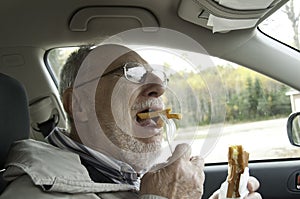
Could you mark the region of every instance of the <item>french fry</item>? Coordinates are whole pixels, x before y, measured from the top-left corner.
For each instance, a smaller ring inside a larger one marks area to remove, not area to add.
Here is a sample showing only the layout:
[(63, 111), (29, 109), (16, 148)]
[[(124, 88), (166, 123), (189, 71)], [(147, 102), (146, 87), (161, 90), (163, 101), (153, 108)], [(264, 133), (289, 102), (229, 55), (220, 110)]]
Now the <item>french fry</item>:
[(239, 189), (240, 179), (241, 174), (243, 174), (246, 167), (248, 167), (249, 153), (243, 150), (242, 146), (240, 145), (234, 145), (229, 147), (228, 158), (228, 176), (227, 180), (228, 184), (227, 194), (227, 198), (235, 198), (240, 197)]
[(146, 119), (158, 117), (159, 117), (161, 113), (162, 114), (166, 115), (167, 118), (170, 119), (172, 118), (180, 120), (181, 118), (182, 120), (182, 115), (177, 113), (171, 113), (171, 109), (170, 108), (166, 108), (168, 109), (157, 111), (144, 113), (140, 113), (136, 115), (141, 119)]

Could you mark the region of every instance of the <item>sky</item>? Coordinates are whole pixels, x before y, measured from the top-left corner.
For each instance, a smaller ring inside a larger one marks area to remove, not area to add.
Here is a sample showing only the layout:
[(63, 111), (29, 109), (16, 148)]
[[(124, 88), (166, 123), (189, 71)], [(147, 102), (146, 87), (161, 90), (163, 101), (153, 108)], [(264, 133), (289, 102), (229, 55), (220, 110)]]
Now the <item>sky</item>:
[[(282, 12), (285, 8), (285, 6), (282, 6), (281, 9), (276, 12), (263, 22), (259, 25), (262, 31), (279, 40), (287, 44), (291, 44), (293, 41), (293, 34), (292, 25), (288, 18), (286, 13)], [(296, 15), (299, 14), (300, 10), (300, 1), (298, 0), (294, 0), (294, 6)]]

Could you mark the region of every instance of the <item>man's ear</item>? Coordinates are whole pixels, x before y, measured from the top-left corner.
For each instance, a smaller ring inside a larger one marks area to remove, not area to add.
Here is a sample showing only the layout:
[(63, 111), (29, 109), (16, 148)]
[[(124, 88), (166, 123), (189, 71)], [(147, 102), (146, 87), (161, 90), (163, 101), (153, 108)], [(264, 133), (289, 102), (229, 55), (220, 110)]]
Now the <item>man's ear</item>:
[[(72, 88), (67, 88), (63, 94), (63, 105), (65, 110), (69, 116), (70, 118), (74, 119), (75, 116), (78, 121), (84, 122), (88, 121), (88, 117), (86, 112), (84, 108), (80, 107), (80, 103), (77, 101), (76, 96), (73, 100), (74, 95), (73, 94), (73, 90)], [(72, 102), (74, 102), (78, 107), (77, 109), (73, 110), (73, 106)]]
[(63, 105), (65, 110), (69, 116), (69, 117), (73, 118), (72, 102), (73, 89), (71, 88), (69, 88), (65, 90), (63, 94), (62, 99)]

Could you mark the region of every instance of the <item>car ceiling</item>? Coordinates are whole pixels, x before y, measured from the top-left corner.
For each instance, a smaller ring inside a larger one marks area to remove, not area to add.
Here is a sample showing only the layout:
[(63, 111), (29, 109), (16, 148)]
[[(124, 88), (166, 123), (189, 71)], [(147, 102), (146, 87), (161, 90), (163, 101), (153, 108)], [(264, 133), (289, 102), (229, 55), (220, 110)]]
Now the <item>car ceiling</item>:
[(93, 27), (86, 32), (70, 31), (70, 23), (72, 18), (79, 10), (90, 7), (121, 7), (125, 9), (132, 7), (144, 9), (145, 12), (150, 12), (156, 19), (159, 26), (184, 33), (196, 40), (207, 49), (207, 51), (217, 55), (225, 53), (220, 43), (224, 44), (225, 39), (233, 38), (226, 45), (227, 51), (247, 41), (252, 35), (253, 30), (235, 31), (225, 34), (214, 34), (209, 30), (193, 24), (184, 20), (178, 16), (178, 7), (181, 0), (166, 0), (162, 1), (158, 0), (116, 0), (112, 1), (74, 0), (63, 0), (65, 1), (55, 0), (42, 1), (32, 0), (25, 1), (17, 0), (8, 0), (1, 3), (0, 11), (1, 19), (1, 46), (36, 46), (48, 49), (53, 47), (78, 44), (78, 42), (82, 42), (86, 43), (87, 39), (93, 39), (95, 37), (103, 36), (103, 34), (111, 34), (119, 32), (126, 28), (130, 28), (130, 23), (123, 26), (119, 22), (118, 27)]
[[(112, 1), (108, 0), (46, 0), (42, 1), (34, 0), (8, 0), (1, 1), (0, 12), (1, 35), (0, 40), (0, 53), (2, 60), (0, 70), (12, 74), (22, 80), (29, 89), (29, 94), (31, 98), (39, 94), (33, 92), (37, 92), (51, 90), (53, 85), (45, 85), (41, 84), (39, 90), (33, 89), (34, 85), (32, 85), (30, 80), (23, 78), (24, 73), (25, 74), (46, 72), (41, 69), (34, 68), (37, 64), (41, 67), (43, 60), (44, 54), (48, 49), (64, 46), (71, 46), (93, 42), (98, 38), (114, 34), (141, 25), (132, 20), (123, 20), (121, 17), (111, 21), (105, 21), (89, 20), (87, 25), (81, 21), (78, 12), (88, 8), (105, 9), (112, 12), (118, 12), (118, 9), (125, 13), (131, 9), (137, 9), (147, 15), (152, 15), (149, 19), (150, 23), (156, 23), (160, 27), (175, 30), (187, 35), (195, 40), (203, 46), (208, 52), (211, 55), (229, 60), (276, 78), (284, 82), (297, 89), (300, 89), (300, 78), (297, 77), (299, 73), (299, 53), (266, 37), (255, 28), (243, 30), (236, 30), (225, 33), (213, 33), (208, 29), (184, 20), (178, 16), (178, 7), (181, 0), (116, 0)], [(25, 66), (16, 70), (3, 67), (7, 61), (4, 56), (15, 53), (22, 54), (25, 60)], [(76, 28), (76, 22), (72, 21), (75, 17), (79, 18), (79, 22), (86, 26), (86, 30)], [(283, 0), (273, 10), (273, 12), (287, 1)], [(172, 46), (179, 48), (190, 48), (187, 46)], [(153, 41), (150, 42), (154, 45), (162, 45)], [(21, 71), (22, 75), (17, 75)]]

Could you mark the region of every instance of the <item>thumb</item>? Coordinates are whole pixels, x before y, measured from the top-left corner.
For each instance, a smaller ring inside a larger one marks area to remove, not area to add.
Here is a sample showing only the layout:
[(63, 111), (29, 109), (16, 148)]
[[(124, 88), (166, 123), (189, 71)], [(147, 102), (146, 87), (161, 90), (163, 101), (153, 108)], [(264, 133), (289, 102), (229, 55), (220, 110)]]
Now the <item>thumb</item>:
[(154, 172), (160, 169), (168, 166), (177, 161), (182, 160), (182, 159), (186, 161), (190, 161), (191, 152), (191, 148), (189, 144), (184, 143), (182, 144), (177, 145), (172, 155), (172, 156), (169, 157), (166, 162), (158, 164), (153, 166), (149, 171)]
[(190, 160), (191, 153), (191, 149), (190, 145), (189, 145), (185, 143), (177, 145), (172, 155), (169, 159), (168, 162), (173, 162), (179, 159), (182, 159), (188, 161)]
[(247, 187), (250, 192), (254, 192), (259, 188), (260, 184), (259, 182), (255, 177), (251, 176), (250, 175), (248, 182)]

